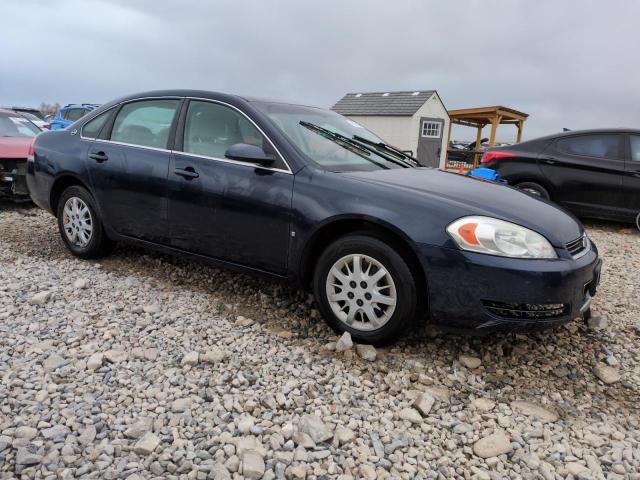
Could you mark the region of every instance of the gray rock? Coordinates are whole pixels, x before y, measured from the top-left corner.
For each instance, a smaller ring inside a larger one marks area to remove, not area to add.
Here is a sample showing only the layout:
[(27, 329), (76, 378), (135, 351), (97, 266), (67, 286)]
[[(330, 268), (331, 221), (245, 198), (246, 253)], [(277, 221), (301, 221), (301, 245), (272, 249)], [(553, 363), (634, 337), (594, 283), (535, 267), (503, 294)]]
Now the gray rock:
[(14, 437), (22, 439), (29, 441), (36, 437), (39, 431), (35, 428), (27, 426), (22, 426), (15, 429)]
[(371, 362), (375, 361), (377, 356), (377, 352), (374, 346), (370, 345), (358, 344), (356, 347), (356, 351), (359, 357), (367, 361), (371, 361)]
[(192, 352), (190, 352), (184, 355), (180, 363), (184, 366), (193, 366), (197, 365), (199, 357), (199, 353), (196, 351)]
[(552, 410), (543, 407), (529, 402), (523, 401), (515, 401), (510, 404), (512, 409), (525, 415), (534, 417), (544, 422), (554, 422), (558, 420), (558, 416), (556, 412)]
[(153, 427), (153, 419), (148, 417), (138, 417), (135, 422), (128, 427), (124, 432), (125, 436), (132, 439), (138, 439), (142, 437), (147, 433), (151, 431)]
[(46, 371), (53, 371), (66, 365), (70, 363), (70, 362), (62, 357), (57, 353), (53, 352), (44, 360), (43, 365)]
[(615, 383), (621, 380), (621, 376), (617, 369), (604, 364), (598, 364), (593, 370), (596, 377), (606, 384), (610, 384)]
[(47, 429), (43, 429), (41, 432), (44, 438), (49, 439), (56, 441), (63, 441), (70, 432), (69, 428), (63, 425), (59, 424)]
[(21, 447), (17, 449), (15, 460), (16, 465), (34, 465), (40, 463), (42, 459), (42, 456), (36, 453), (35, 449), (30, 448), (26, 447)]
[(460, 364), (469, 369), (474, 369), (478, 368), (481, 364), (482, 362), (480, 358), (472, 356), (466, 355), (460, 355), (458, 360)]
[(350, 333), (347, 331), (343, 333), (343, 334), (338, 340), (336, 343), (336, 347), (335, 348), (336, 352), (343, 352), (352, 348), (353, 344)]
[(473, 450), (476, 455), (482, 458), (496, 457), (503, 454), (509, 453), (512, 449), (511, 441), (508, 435), (501, 431), (498, 431), (481, 439), (474, 443)]
[(87, 361), (87, 369), (91, 370), (95, 370), (99, 368), (103, 365), (104, 357), (103, 353), (98, 352), (91, 355)]
[(244, 478), (255, 480), (260, 479), (264, 475), (265, 471), (265, 464), (263, 458), (257, 453), (253, 451), (248, 451), (243, 454), (242, 460), (242, 473)]
[(423, 419), (420, 413), (416, 409), (412, 408), (403, 408), (398, 414), (400, 419), (408, 421), (412, 423), (422, 423)]
[(152, 453), (155, 449), (161, 442), (159, 438), (151, 432), (148, 432), (138, 440), (134, 447), (135, 454), (144, 455), (148, 455)]
[(125, 350), (112, 349), (104, 352), (104, 359), (111, 363), (118, 363), (126, 361), (128, 358), (128, 354)]
[(49, 291), (42, 291), (32, 296), (27, 302), (31, 305), (42, 305), (46, 303), (51, 299), (52, 295), (53, 294)]
[(89, 283), (89, 281), (85, 278), (79, 278), (73, 283), (74, 288), (79, 289), (85, 289), (88, 287)]
[(298, 425), (298, 430), (309, 435), (312, 440), (317, 444), (326, 441), (330, 440), (333, 436), (331, 429), (323, 422), (321, 418), (315, 415), (306, 414), (308, 415), (303, 415)]
[(421, 393), (414, 401), (412, 405), (424, 417), (428, 416), (435, 402), (434, 397), (428, 393)]
[(201, 360), (205, 363), (211, 364), (215, 364), (219, 363), (223, 361), (228, 357), (227, 353), (219, 349), (214, 347), (214, 348), (209, 349), (206, 353), (201, 356)]

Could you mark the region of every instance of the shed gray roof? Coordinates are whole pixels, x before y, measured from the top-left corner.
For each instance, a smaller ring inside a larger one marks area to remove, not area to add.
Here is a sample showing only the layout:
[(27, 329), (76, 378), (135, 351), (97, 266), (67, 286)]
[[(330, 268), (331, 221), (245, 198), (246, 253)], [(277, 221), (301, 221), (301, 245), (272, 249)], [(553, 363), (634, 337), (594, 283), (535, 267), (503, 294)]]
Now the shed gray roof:
[(361, 116), (411, 116), (436, 92), (433, 90), (424, 90), (422, 91), (380, 92), (364, 93), (348, 93), (331, 108), (342, 115)]

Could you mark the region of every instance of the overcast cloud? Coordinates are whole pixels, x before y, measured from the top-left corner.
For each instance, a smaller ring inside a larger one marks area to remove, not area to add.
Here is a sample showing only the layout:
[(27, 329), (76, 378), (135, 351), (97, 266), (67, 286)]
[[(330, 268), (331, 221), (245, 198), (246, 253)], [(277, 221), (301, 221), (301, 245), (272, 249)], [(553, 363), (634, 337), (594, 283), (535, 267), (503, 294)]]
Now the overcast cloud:
[[(317, 1), (165, 0), (0, 0), (0, 46), (0, 104), (38, 105), (42, 102), (104, 102), (127, 93), (162, 88), (195, 88), (289, 100), (330, 108), (345, 92), (437, 89), (448, 109), (500, 104), (531, 114), (524, 131), (525, 139), (569, 128), (617, 126), (640, 127), (640, 62), (638, 58), (640, 1), (524, 1), (327, 0)], [(509, 140), (514, 136), (511, 127), (503, 126), (498, 139)], [(473, 137), (473, 131), (459, 127), (454, 137)]]

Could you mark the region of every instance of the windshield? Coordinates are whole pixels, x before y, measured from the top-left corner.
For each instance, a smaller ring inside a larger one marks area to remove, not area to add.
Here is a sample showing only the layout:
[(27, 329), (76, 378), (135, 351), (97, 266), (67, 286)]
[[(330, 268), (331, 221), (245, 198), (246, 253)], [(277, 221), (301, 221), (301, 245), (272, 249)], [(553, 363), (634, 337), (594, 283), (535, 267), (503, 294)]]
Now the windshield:
[(334, 172), (355, 171), (368, 171), (384, 169), (403, 168), (402, 164), (389, 159), (384, 153), (378, 153), (362, 148), (357, 148), (331, 138), (331, 135), (324, 135), (314, 128), (309, 128), (309, 124), (331, 132), (351, 139), (356, 136), (378, 143), (383, 141), (365, 128), (350, 119), (329, 110), (278, 103), (257, 102), (253, 104), (271, 119), (288, 139), (303, 153), (308, 160), (320, 167)]
[(22, 116), (0, 113), (0, 137), (34, 137), (42, 131), (34, 124)]

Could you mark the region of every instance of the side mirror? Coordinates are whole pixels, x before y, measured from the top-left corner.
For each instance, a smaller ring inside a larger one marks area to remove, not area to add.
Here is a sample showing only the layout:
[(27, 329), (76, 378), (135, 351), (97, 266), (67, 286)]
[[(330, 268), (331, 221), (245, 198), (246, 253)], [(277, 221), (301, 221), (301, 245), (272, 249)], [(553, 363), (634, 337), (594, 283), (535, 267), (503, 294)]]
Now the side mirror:
[(232, 160), (254, 163), (264, 166), (271, 165), (275, 160), (274, 156), (266, 153), (263, 149), (253, 145), (241, 143), (237, 143), (229, 147), (225, 153), (225, 157)]

